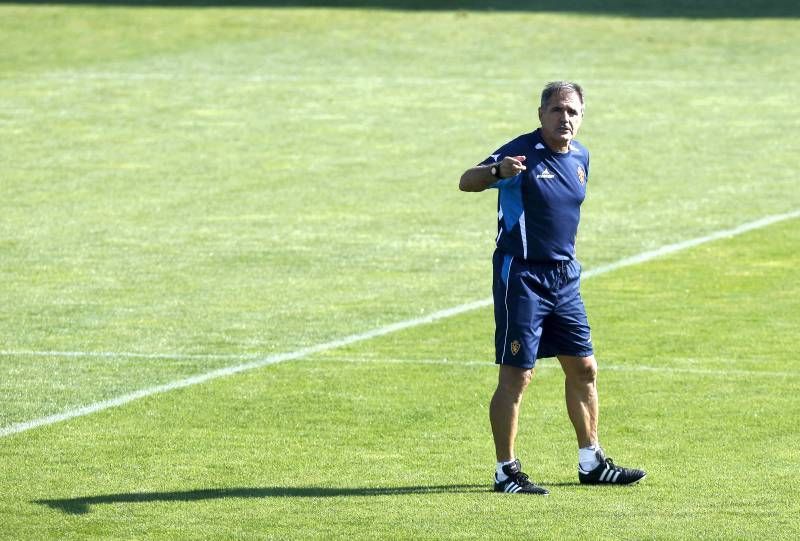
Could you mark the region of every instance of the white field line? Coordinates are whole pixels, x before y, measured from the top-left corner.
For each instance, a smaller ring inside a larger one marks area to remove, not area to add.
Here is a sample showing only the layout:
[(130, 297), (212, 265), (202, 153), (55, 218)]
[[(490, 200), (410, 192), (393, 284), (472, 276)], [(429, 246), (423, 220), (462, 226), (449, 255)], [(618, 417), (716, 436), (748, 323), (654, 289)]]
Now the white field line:
[(150, 360), (155, 359), (190, 360), (237, 360), (241, 361), (252, 359), (261, 358), (259, 354), (244, 355), (240, 354), (196, 354), (174, 353), (146, 353), (124, 352), (100, 351), (91, 352), (87, 351), (45, 351), (23, 350), (0, 350), (0, 356), (23, 357), (27, 356), (38, 357), (49, 357), (62, 358), (66, 357), (85, 358), (129, 358)]
[(583, 277), (587, 278), (616, 270), (620, 268), (635, 265), (678, 252), (710, 242), (721, 239), (735, 236), (772, 225), (776, 223), (800, 217), (800, 209), (782, 214), (769, 216), (755, 221), (746, 223), (730, 229), (720, 231), (704, 236), (668, 245), (619, 260), (615, 262), (595, 268), (583, 273)]
[[(492, 297), (438, 311), (422, 317), (410, 319), (371, 330), (290, 352), (271, 355), (252, 362), (222, 368), (187, 378), (143, 389), (107, 400), (64, 411), (60, 413), (10, 425), (0, 428), (0, 437), (4, 437), (124, 405), (139, 399), (196, 385), (219, 378), (253, 370), (286, 361), (298, 359), (407, 329), (430, 323), (491, 305)], [(625, 267), (639, 264), (709, 242), (738, 235), (783, 221), (800, 218), (800, 209), (786, 213), (770, 216), (729, 229), (681, 242), (668, 245), (583, 272), (584, 279), (604, 274)]]
[(0, 437), (4, 437), (40, 427), (53, 424), (127, 404), (142, 398), (200, 384), (215, 379), (240, 373), (334, 349), (398, 331), (428, 323), (489, 305), (491, 299), (464, 304), (433, 313), (427, 316), (404, 321), (378, 328), (373, 330), (290, 352), (271, 355), (252, 362), (222, 368), (187, 378), (147, 388), (106, 400), (32, 420), (14, 424), (0, 428)]
[[(800, 372), (754, 370), (736, 369), (709, 369), (666, 366), (653, 366), (634, 364), (617, 364), (599, 363), (599, 372), (610, 371), (633, 372), (658, 372), (671, 374), (680, 373), (718, 377), (738, 376), (745, 377), (768, 377), (789, 378), (800, 377)], [(337, 357), (324, 357), (321, 362), (333, 362), (355, 364), (420, 365), (433, 365), (455, 367), (467, 367), (492, 368), (496, 366), (492, 360), (476, 361), (454, 361), (442, 359), (365, 358)], [(553, 362), (545, 362), (539, 361), (536, 366), (537, 372), (543, 370), (547, 371), (557, 369), (558, 365)]]

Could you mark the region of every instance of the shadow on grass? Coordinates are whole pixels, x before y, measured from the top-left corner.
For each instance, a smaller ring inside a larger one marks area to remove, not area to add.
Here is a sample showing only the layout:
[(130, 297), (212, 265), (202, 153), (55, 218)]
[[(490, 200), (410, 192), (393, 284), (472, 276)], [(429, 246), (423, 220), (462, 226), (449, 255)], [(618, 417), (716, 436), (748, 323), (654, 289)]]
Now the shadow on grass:
[(613, 0), (539, 0), (533, 1), (515, 0), (468, 0), (464, 1), (448, 0), (244, 0), (94, 0), (13, 0), (0, 3), (33, 4), (47, 4), (111, 6), (219, 7), (268, 7), (273, 8), (298, 7), (351, 8), (440, 11), (446, 10), (541, 12), (601, 14), (634, 17), (744, 18), (775, 17), (800, 17), (800, 3), (796, 0)]
[(463, 485), (420, 486), (372, 488), (283, 487), (203, 489), (186, 491), (123, 493), (60, 499), (43, 499), (32, 502), (70, 514), (88, 514), (92, 505), (122, 503), (177, 502), (188, 502), (234, 498), (246, 499), (251, 498), (263, 499), (268, 498), (324, 498), (362, 496), (392, 496), (416, 494), (463, 493), (490, 492), (490, 488), (485, 485)]

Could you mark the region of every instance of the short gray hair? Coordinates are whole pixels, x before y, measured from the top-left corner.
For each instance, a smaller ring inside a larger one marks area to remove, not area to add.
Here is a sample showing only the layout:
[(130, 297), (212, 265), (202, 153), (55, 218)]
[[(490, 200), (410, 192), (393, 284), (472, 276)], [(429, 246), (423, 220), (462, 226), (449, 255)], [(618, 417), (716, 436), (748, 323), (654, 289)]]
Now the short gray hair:
[(563, 81), (555, 81), (547, 83), (541, 94), (541, 107), (545, 107), (553, 95), (565, 92), (573, 92), (577, 94), (581, 103), (583, 109), (584, 103), (583, 88), (578, 84), (573, 82)]

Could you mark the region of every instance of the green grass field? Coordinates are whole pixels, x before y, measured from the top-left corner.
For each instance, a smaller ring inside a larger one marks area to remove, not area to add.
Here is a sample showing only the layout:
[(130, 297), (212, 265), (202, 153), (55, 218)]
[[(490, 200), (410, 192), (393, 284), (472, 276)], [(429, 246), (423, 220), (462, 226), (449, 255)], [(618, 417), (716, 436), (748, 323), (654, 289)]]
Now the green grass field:
[(762, 2), (739, 17), (722, 8), (637, 9), (613, 0), (608, 7), (543, 11), (498, 2), (499, 9), (380, 9), (414, 7), (414, 2), (365, 2), (341, 9), (272, 2), (256, 8), (0, 4), (0, 539), (279, 539), (296, 538), (797, 539), (800, 535), (798, 363), (792, 356), (800, 329), (800, 224), (797, 217), (589, 278), (583, 285), (600, 366), (601, 442), (619, 463), (648, 469), (648, 478), (635, 488), (591, 489), (577, 485), (575, 441), (563, 402), (563, 377), (553, 360), (543, 361), (526, 396), (518, 446), (526, 471), (553, 491), (549, 498), (518, 498), (489, 492), (494, 461), (487, 409), (494, 382), (491, 308), (487, 307), (28, 430), (12, 427), (231, 366), (310, 348), (489, 297), (496, 199), (457, 191), (459, 174), (510, 138), (535, 128), (537, 93), (549, 79), (577, 79), (587, 90), (587, 115), (579, 138), (592, 152), (592, 171), (577, 245), (586, 271), (657, 248), (799, 210), (800, 24), (791, 3)]

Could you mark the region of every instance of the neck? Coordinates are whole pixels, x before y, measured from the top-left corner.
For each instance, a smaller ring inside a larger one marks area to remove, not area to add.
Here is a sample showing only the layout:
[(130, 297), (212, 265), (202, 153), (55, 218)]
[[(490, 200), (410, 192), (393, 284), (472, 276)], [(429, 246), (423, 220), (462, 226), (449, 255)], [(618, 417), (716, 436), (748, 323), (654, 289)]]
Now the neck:
[(566, 154), (569, 150), (569, 140), (565, 143), (560, 141), (556, 142), (550, 141), (545, 140), (544, 144), (546, 144), (548, 148), (557, 154)]
[(542, 133), (542, 139), (546, 145), (552, 152), (559, 153), (565, 153), (569, 152), (571, 140), (552, 140), (548, 138)]

